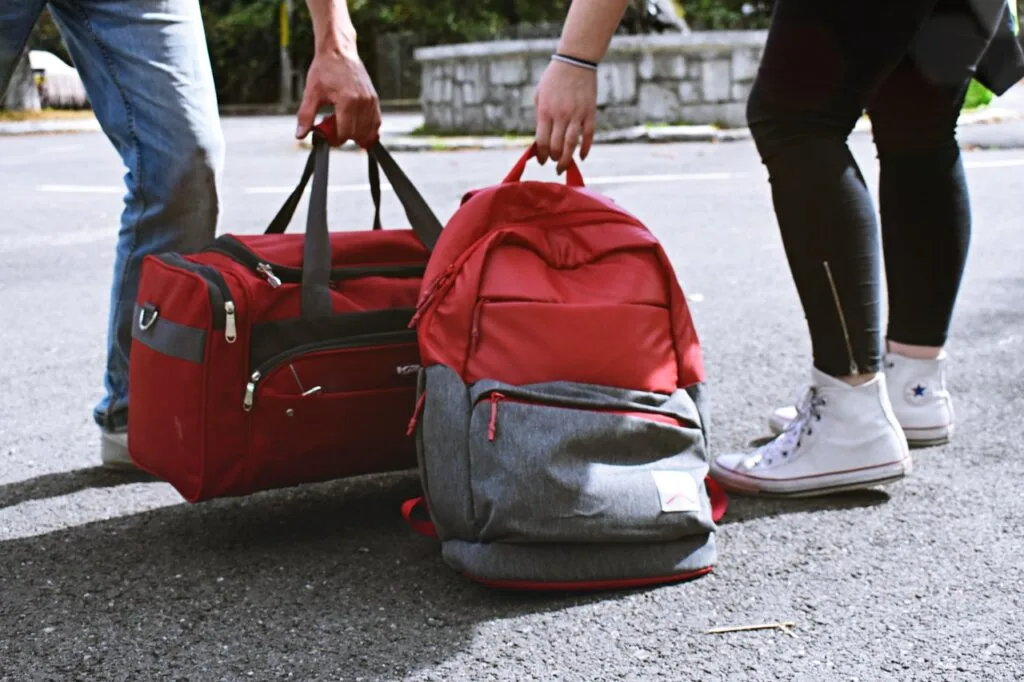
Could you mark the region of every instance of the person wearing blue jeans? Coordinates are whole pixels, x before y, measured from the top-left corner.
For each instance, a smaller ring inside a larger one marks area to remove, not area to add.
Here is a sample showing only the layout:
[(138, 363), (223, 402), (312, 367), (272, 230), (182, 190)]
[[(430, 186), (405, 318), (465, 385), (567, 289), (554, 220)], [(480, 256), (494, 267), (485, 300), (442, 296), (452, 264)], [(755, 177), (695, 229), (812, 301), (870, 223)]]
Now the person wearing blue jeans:
[[(127, 448), (131, 319), (143, 257), (164, 251), (194, 252), (215, 238), (220, 205), (218, 186), (224, 164), (225, 144), (219, 121), (218, 103), (198, 0), (4, 0), (0, 5), (0, 95), (6, 91), (33, 28), (47, 5), (78, 70), (99, 123), (124, 163), (126, 191), (114, 264), (110, 302), (104, 396), (94, 410), (94, 418), (101, 431), (101, 461), (110, 468), (132, 467)], [(320, 105), (334, 104), (340, 141), (352, 139), (364, 146), (376, 139), (381, 121), (378, 97), (356, 50), (356, 37), (345, 0), (307, 0), (314, 26), (315, 51), (298, 117), (297, 138), (309, 134)]]

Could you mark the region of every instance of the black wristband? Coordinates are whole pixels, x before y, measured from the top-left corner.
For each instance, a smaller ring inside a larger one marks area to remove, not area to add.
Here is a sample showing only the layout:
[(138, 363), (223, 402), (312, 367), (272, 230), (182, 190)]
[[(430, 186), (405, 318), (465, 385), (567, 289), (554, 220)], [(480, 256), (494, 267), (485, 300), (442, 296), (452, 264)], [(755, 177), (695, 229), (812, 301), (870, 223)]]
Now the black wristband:
[(598, 68), (598, 64), (594, 62), (559, 53), (555, 53), (552, 57), (553, 60), (565, 63), (590, 70), (596, 71)]

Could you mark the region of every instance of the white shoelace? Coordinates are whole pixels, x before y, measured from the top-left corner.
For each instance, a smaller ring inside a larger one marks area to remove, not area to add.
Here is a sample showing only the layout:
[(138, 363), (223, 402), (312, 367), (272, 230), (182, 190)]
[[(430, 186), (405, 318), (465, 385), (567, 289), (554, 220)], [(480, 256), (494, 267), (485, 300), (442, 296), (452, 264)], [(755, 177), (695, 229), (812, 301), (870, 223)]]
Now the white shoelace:
[(772, 466), (778, 461), (788, 459), (793, 452), (802, 445), (803, 436), (813, 433), (814, 424), (822, 419), (820, 409), (827, 403), (814, 386), (808, 386), (804, 390), (802, 395), (796, 404), (797, 415), (789, 424), (784, 432), (777, 437), (754, 452), (743, 463), (747, 470), (763, 466)]

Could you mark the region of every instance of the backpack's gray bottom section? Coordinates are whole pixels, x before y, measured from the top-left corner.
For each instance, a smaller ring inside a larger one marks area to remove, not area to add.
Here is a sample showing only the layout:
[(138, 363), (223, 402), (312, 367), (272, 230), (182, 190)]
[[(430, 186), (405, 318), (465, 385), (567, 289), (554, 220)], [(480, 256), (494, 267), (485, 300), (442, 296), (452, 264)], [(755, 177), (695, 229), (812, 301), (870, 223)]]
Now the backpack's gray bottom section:
[(569, 583), (652, 579), (702, 571), (716, 562), (715, 537), (711, 534), (676, 541), (636, 546), (628, 544), (569, 544), (481, 543), (452, 539), (443, 543), (442, 554), (445, 561), (456, 571), (489, 580), (544, 583), (552, 581)]
[(708, 469), (704, 419), (699, 386), (666, 394), (566, 382), (518, 386), (484, 379), (468, 387), (450, 367), (430, 366), (421, 373), (419, 390), (425, 397), (417, 438), (424, 494), (442, 546), (443, 559), (456, 570), (486, 580), (548, 583), (613, 581), (665, 577), (698, 571), (716, 563), (712, 507), (704, 482)]

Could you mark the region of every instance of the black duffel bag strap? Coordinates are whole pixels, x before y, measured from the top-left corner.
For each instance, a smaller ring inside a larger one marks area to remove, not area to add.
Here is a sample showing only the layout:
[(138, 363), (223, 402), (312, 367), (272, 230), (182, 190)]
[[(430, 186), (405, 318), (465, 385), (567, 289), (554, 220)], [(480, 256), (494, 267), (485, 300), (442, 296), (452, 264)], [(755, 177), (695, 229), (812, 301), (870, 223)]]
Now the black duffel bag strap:
[(381, 195), (380, 174), (378, 164), (373, 154), (368, 153), (368, 173), (370, 190), (375, 209), (373, 230), (382, 230), (380, 205), (381, 207)]
[(314, 168), (304, 245), (302, 273), (301, 314), (304, 318), (333, 315), (332, 299), (329, 286), (332, 254), (329, 231), (327, 224), (327, 197), (328, 173), (330, 146), (326, 137), (314, 130), (312, 158)]
[[(410, 225), (422, 243), (430, 250), (435, 246), (443, 227), (429, 206), (383, 145), (379, 140), (368, 150), (368, 171), (370, 191), (375, 210), (373, 230), (381, 230), (381, 191), (379, 167), (383, 168), (385, 175), (403, 206)], [(285, 232), (292, 219), (310, 178), (314, 175), (317, 134), (322, 134), (323, 123), (313, 133), (314, 147), (308, 158), (298, 185), (292, 192), (266, 230), (264, 234), (280, 234)]]
[(309, 154), (299, 183), (286, 200), (266, 230), (264, 234), (281, 234), (285, 232), (293, 217), (296, 208), (314, 171), (315, 149)]
[[(314, 171), (314, 160), (315, 152), (311, 151), (309, 155), (299, 183), (282, 206), (266, 230), (264, 234), (281, 234), (285, 232), (292, 219), (299, 202)], [(368, 154), (368, 166), (369, 186), (375, 209), (373, 230), (382, 230), (381, 215), (381, 197), (380, 174), (376, 159), (372, 154)]]
[(406, 215), (410, 225), (422, 243), (431, 251), (436, 244), (443, 228), (436, 216), (410, 180), (399, 167), (390, 154), (379, 140), (367, 150), (380, 166), (405, 210)]
[[(327, 218), (328, 172), (330, 151), (335, 133), (334, 117), (330, 116), (315, 127), (312, 135), (313, 147), (299, 184), (265, 232), (269, 234), (284, 232), (311, 176), (312, 182), (303, 252), (301, 306), (303, 318), (333, 315), (330, 281), (332, 254)], [(378, 140), (368, 151), (370, 188), (376, 209), (374, 229), (380, 229), (380, 179), (377, 166), (380, 166), (402, 204), (413, 231), (428, 250), (432, 250), (441, 234), (442, 225), (412, 183)]]

